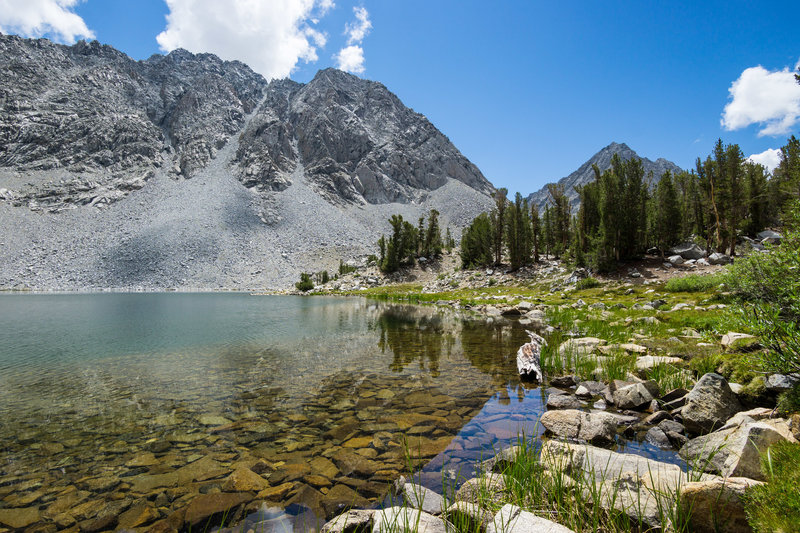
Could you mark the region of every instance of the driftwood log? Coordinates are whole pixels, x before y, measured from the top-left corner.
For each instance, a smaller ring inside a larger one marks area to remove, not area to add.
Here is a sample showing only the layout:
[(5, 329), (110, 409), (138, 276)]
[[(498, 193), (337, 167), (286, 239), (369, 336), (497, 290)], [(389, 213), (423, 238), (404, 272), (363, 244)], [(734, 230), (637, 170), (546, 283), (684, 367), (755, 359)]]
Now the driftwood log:
[(534, 379), (540, 382), (543, 380), (543, 376), (540, 364), (541, 348), (546, 345), (545, 339), (537, 334), (526, 330), (532, 341), (525, 344), (520, 347), (517, 353), (517, 365), (520, 376), (522, 377)]

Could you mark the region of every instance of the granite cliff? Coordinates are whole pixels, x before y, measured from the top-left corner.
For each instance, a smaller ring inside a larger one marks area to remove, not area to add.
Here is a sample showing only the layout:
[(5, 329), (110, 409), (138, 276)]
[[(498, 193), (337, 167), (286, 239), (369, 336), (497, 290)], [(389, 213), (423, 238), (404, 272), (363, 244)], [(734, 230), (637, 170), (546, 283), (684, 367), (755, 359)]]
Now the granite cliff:
[(180, 50), (139, 61), (96, 41), (64, 46), (45, 40), (0, 36), (0, 287), (26, 287), (42, 289), (214, 287), (276, 287), (288, 285), (301, 270), (335, 267), (338, 261), (373, 252), (378, 234), (388, 230), (387, 218), (396, 212), (414, 220), (434, 207), (441, 212), (443, 224), (459, 228), (490, 205), (491, 183), (424, 116), (408, 108), (384, 86), (334, 69), (321, 70), (307, 85), (288, 80), (267, 81), (244, 64)]

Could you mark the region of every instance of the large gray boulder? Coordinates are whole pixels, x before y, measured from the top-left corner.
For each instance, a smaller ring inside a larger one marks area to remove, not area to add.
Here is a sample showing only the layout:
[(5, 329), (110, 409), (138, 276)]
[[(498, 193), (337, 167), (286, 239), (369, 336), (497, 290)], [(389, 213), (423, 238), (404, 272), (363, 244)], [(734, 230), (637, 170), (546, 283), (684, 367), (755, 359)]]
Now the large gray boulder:
[(680, 501), (682, 509), (692, 509), (689, 517), (688, 530), (697, 533), (715, 533), (722, 531), (729, 533), (749, 533), (753, 531), (747, 520), (744, 508), (744, 495), (747, 489), (762, 483), (751, 479), (733, 477), (725, 479), (718, 478), (686, 483), (681, 487), (680, 496)]
[(632, 454), (623, 454), (592, 446), (551, 441), (543, 443), (541, 457), (544, 465), (551, 469), (558, 469), (584, 481), (578, 485), (584, 487), (584, 498), (599, 498), (599, 504), (605, 509), (624, 513), (634, 520), (641, 521), (653, 528), (661, 529), (661, 504), (670, 504), (670, 497), (687, 479), (687, 474), (677, 465), (656, 461)]
[(613, 393), (614, 404), (620, 409), (639, 409), (647, 407), (659, 394), (659, 387), (657, 383), (651, 380), (646, 382), (636, 383), (617, 389)]
[(584, 440), (595, 443), (612, 443), (616, 435), (616, 420), (614, 416), (602, 412), (588, 413), (573, 409), (546, 411), (540, 418), (540, 423), (551, 433), (561, 437)]
[(686, 397), (681, 413), (687, 432), (695, 434), (706, 433), (716, 428), (721, 428), (729, 418), (743, 409), (738, 399), (731, 389), (724, 377), (715, 373), (708, 373), (701, 377)]
[(675, 246), (669, 250), (670, 255), (678, 255), (684, 259), (700, 259), (706, 257), (706, 252), (696, 244), (691, 242), (687, 242), (679, 245)]
[(373, 515), (373, 533), (384, 533), (388, 531), (414, 531), (418, 533), (456, 533), (455, 527), (450, 523), (442, 519), (419, 510), (407, 507), (392, 507), (376, 511)]
[(562, 525), (536, 515), (511, 504), (505, 504), (497, 513), (486, 529), (487, 533), (574, 533), (572, 530)]
[(464, 501), (457, 501), (447, 508), (443, 515), (448, 521), (458, 527), (460, 531), (481, 532), (485, 532), (491, 523), (493, 518), (490, 512), (477, 504)]
[(374, 510), (350, 510), (337, 516), (325, 523), (320, 531), (322, 533), (347, 533), (366, 532), (372, 530)]
[(712, 265), (726, 265), (732, 263), (732, 258), (726, 254), (715, 252), (708, 256), (708, 262)]
[(427, 488), (415, 483), (405, 483), (402, 489), (402, 496), (405, 502), (413, 508), (420, 509), (425, 512), (432, 515), (438, 515), (442, 513), (444, 506), (444, 500), (442, 496)]
[(727, 477), (734, 476), (762, 480), (767, 479), (761, 469), (760, 456), (772, 444), (786, 440), (794, 442), (795, 440), (787, 424), (765, 421), (754, 422), (746, 420), (742, 425), (731, 427), (692, 439), (681, 448), (680, 455), (690, 463), (700, 469)]

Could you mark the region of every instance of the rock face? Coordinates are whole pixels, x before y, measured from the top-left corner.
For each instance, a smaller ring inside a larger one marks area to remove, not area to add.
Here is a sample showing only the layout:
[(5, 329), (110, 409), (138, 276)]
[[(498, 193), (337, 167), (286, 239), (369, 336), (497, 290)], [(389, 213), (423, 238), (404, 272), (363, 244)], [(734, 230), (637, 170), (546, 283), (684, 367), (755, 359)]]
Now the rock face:
[(0, 166), (23, 174), (28, 179), (39, 177), (37, 184), (14, 191), (14, 204), (57, 210), (84, 204), (110, 203), (143, 186), (157, 168), (165, 166), (174, 174), (190, 177), (207, 164), (232, 136), (243, 127), (246, 115), (256, 107), (267, 87), (265, 79), (240, 62), (225, 62), (210, 54), (194, 55), (180, 49), (166, 56), (155, 55), (145, 61), (135, 61), (111, 47), (97, 42), (80, 42), (70, 47), (54, 44), (44, 39), (30, 40), (12, 36), (0, 36), (0, 88), (3, 104), (0, 114)]
[(339, 261), (375, 253), (377, 237), (390, 230), (387, 219), (396, 212), (413, 221), (437, 208), (441, 226), (462, 227), (491, 205), (492, 184), (425, 117), (408, 108), (383, 85), (328, 68), (304, 85), (288, 80), (267, 81), (244, 64), (179, 50), (137, 62), (111, 47), (95, 42), (64, 46), (47, 41), (0, 35), (0, 243), (0, 288), (75, 289), (118, 287), (287, 287), (301, 272), (335, 268)]
[(244, 132), (236, 158), (245, 184), (274, 191), (287, 187), (287, 175), (301, 163), (320, 193), (335, 201), (345, 200), (370, 203), (407, 202), (417, 197), (420, 191), (436, 189), (451, 178), (488, 193), (492, 189), (479, 170), (459, 153), (446, 137), (421, 115), (409, 109), (380, 83), (364, 80), (335, 69), (322, 70), (307, 86), (286, 80), (270, 84), (266, 100)]
[(686, 397), (686, 402), (681, 412), (687, 431), (695, 434), (708, 432), (716, 428), (721, 428), (730, 417), (743, 409), (736, 395), (731, 390), (726, 380), (720, 375), (713, 373), (708, 373), (701, 377)]
[[(584, 185), (595, 180), (593, 165), (597, 165), (601, 172), (610, 168), (613, 155), (617, 154), (624, 160), (640, 157), (634, 151), (624, 143), (614, 142), (602, 149), (572, 173), (558, 181), (558, 185), (563, 185), (565, 194), (569, 199), (575, 213), (579, 204), (579, 198), (573, 187), (580, 185)], [(668, 170), (673, 173), (680, 172), (680, 168), (673, 163), (662, 158), (652, 161), (646, 158), (641, 158), (643, 166), (645, 177), (652, 171), (655, 180), (659, 180), (663, 173)], [(538, 191), (531, 194), (528, 198), (529, 204), (538, 206), (541, 212), (550, 197), (546, 186)]]

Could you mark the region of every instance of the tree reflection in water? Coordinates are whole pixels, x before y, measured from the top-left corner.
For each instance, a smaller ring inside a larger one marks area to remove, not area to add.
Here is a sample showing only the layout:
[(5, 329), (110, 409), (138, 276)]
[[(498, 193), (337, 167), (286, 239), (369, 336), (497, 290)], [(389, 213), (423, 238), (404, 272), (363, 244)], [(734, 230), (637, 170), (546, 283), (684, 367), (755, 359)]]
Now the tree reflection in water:
[(387, 349), (391, 351), (393, 358), (389, 369), (399, 373), (416, 360), (420, 369), (426, 370), (434, 377), (439, 376), (439, 361), (442, 356), (449, 357), (460, 351), (474, 366), (490, 375), (507, 379), (510, 373), (515, 374), (517, 349), (527, 338), (523, 329), (516, 324), (505, 320), (494, 321), (472, 317), (439, 309), (404, 305), (390, 305), (382, 307), (373, 326), (379, 330), (378, 346), (384, 354)]

